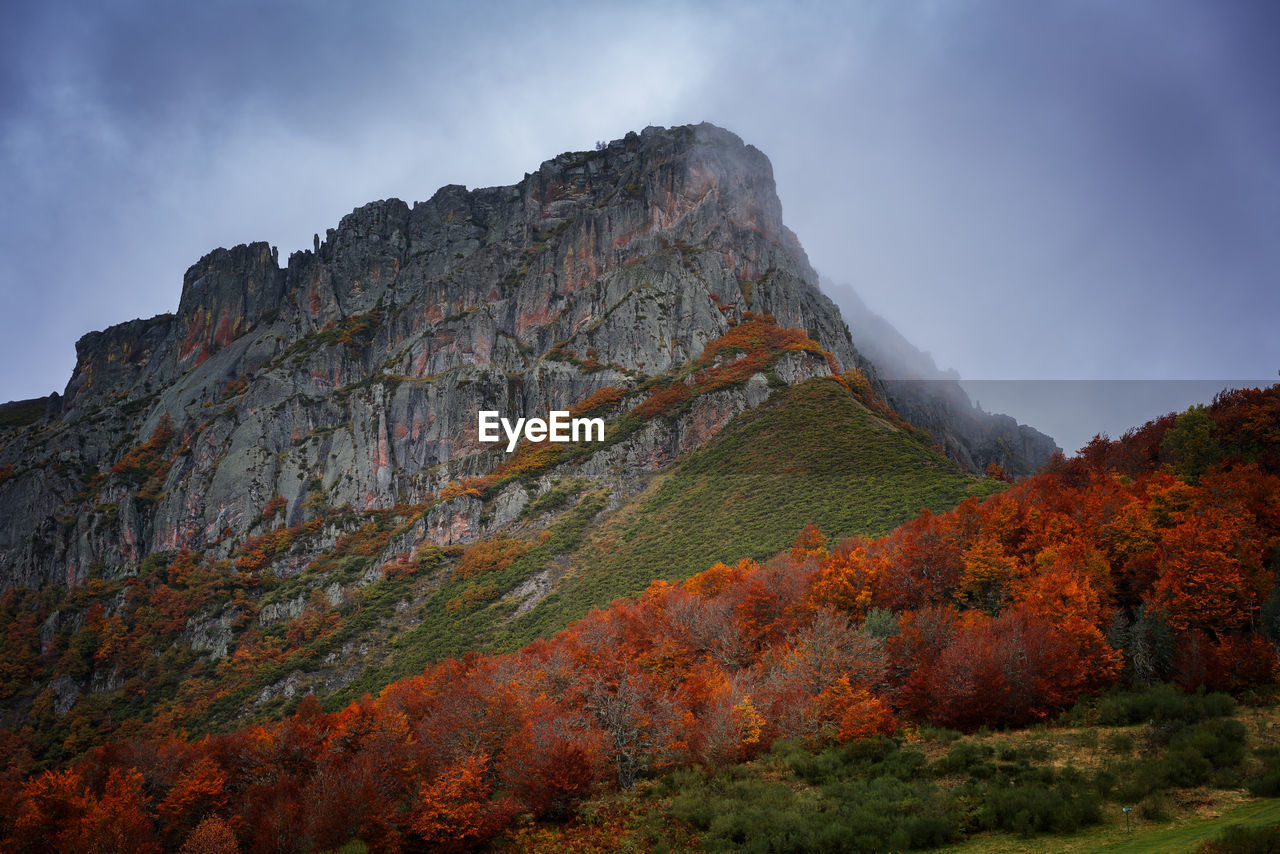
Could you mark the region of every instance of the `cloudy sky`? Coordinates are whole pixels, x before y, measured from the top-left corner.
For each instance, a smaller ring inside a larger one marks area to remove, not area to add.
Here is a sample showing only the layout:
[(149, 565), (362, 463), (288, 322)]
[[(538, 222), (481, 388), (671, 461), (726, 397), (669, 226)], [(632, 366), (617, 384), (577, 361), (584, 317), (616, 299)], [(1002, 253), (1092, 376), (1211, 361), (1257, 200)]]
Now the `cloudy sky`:
[[(267, 239), (286, 257), (361, 203), (380, 198), (425, 199), (446, 182), (482, 186), (513, 183), (550, 156), (646, 127), (708, 120), (729, 128), (771, 156), (786, 217), (824, 277), (847, 284), (940, 364), (975, 380), (1269, 380), (1280, 367), (1280, 7), (1270, 0), (992, 2), (655, 2), (647, 3), (217, 2), (10, 0), (0, 43), (0, 402), (61, 391), (74, 365), (74, 340), (87, 331), (176, 309), (184, 270), (211, 248)], [(1117, 434), (1134, 414), (1098, 426)]]

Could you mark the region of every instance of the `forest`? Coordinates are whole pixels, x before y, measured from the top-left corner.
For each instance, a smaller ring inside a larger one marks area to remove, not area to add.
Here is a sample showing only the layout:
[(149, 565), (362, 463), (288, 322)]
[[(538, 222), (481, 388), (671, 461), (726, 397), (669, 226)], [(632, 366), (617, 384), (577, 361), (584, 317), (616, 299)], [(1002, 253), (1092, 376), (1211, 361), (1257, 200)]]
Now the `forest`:
[[(771, 755), (794, 775), (840, 781), (839, 763), (877, 768), (877, 777), (908, 788), (927, 778), (909, 745), (925, 727), (959, 733), (1023, 727), (1055, 719), (1087, 697), (1111, 698), (1116, 719), (1143, 720), (1151, 708), (1175, 708), (1164, 744), (1191, 771), (1162, 766), (1146, 772), (1168, 785), (1202, 779), (1240, 759), (1232, 708), (1273, 699), (1280, 637), (1280, 387), (1223, 392), (1212, 403), (1160, 418), (1115, 440), (1098, 437), (1080, 453), (983, 499), (971, 498), (944, 514), (925, 511), (884, 537), (829, 540), (812, 524), (771, 560), (714, 565), (683, 581), (659, 581), (515, 652), (452, 657), (337, 710), (327, 711), (309, 694), (286, 719), (217, 732), (189, 733), (162, 716), (95, 739), (89, 717), (57, 753), (21, 727), (0, 731), (0, 836), (13, 851), (318, 851), (360, 843), (376, 851), (471, 850), (570, 819), (587, 797), (659, 781), (679, 797), (743, 762)], [(42, 649), (35, 611), (13, 590), (0, 603), (6, 633), (0, 696), (11, 697), (50, 654), (72, 670), (114, 657), (144, 659), (201, 596), (213, 596), (225, 581), (201, 556), (179, 552), (150, 563), (135, 581), (153, 593), (128, 619), (95, 606), (83, 631)], [(903, 848), (949, 842), (967, 832), (963, 822), (939, 827), (923, 821), (937, 790), (897, 798), (897, 826), (916, 834), (884, 843)], [(1099, 797), (1142, 799), (1159, 784), (1126, 792), (1061, 773), (1028, 787), (1075, 809), (1082, 823)], [(528, 545), (477, 545), (460, 566), (480, 584)], [(980, 795), (994, 827), (1020, 829), (998, 817), (1020, 776), (1015, 756)], [(227, 685), (279, 652), (265, 643), (243, 645), (216, 666)], [(288, 629), (297, 644), (338, 629), (335, 615), (310, 606)], [(141, 484), (150, 480), (159, 436), (128, 459)], [(672, 813), (695, 838), (711, 827), (687, 801)], [(251, 572), (273, 541), (246, 547), (239, 568)], [(374, 524), (347, 547), (356, 550), (386, 535)], [(956, 770), (982, 763), (957, 740)]]

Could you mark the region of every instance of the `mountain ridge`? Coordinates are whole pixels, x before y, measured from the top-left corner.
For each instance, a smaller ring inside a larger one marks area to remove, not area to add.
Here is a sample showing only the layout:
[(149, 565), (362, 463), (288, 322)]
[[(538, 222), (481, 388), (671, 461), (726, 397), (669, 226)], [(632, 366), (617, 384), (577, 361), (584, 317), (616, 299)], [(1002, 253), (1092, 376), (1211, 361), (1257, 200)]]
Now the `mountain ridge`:
[[(424, 204), (387, 200), (360, 207), (284, 267), (265, 242), (215, 250), (187, 270), (178, 312), (85, 335), (66, 395), (0, 406), (0, 628), (0, 801), (0, 838), (47, 848), (84, 847), (108, 828), (139, 850), (194, 844), (211, 833), (254, 850), (329, 850), (356, 840), (389, 850), (481, 844), (523, 814), (562, 820), (596, 786), (628, 788), (667, 769), (741, 761), (792, 737), (817, 745), (895, 733), (910, 722), (971, 728), (1038, 721), (1117, 682), (1175, 675), (1193, 687), (1270, 685), (1275, 673), (1274, 507), (1276, 390), (1235, 393), (1064, 461), (1017, 485), (965, 471), (895, 398), (896, 388), (859, 349), (782, 218), (767, 159), (724, 130), (701, 126), (645, 130), (591, 152), (558, 156), (511, 188), (443, 188)], [(559, 409), (605, 422), (603, 440), (485, 444), (475, 431), (481, 408), (517, 418)], [(962, 394), (928, 410), (973, 462), (973, 434), (947, 429), (972, 406)]]
[(975, 472), (983, 472), (992, 464), (1008, 475), (1020, 477), (1034, 473), (1062, 451), (1053, 438), (1007, 415), (986, 412), (974, 404), (960, 383), (961, 377), (955, 370), (939, 370), (931, 355), (913, 346), (889, 321), (872, 311), (852, 288), (827, 285), (827, 291), (835, 293), (859, 351), (875, 366), (887, 402), (914, 425), (928, 432), (948, 456)]
[[(426, 203), (376, 202), (355, 210), (309, 252), (292, 253), (286, 268), (265, 242), (212, 251), (187, 270), (179, 311), (85, 335), (65, 396), (16, 406), (0, 448), (0, 581), (28, 616), (39, 615), (37, 671), (5, 715), (40, 709), (52, 751), (79, 718), (176, 714), (196, 729), (272, 713), (307, 690), (326, 698), (357, 684), (374, 691), (392, 675), (385, 662), (544, 634), (659, 577), (678, 578), (703, 568), (717, 529), (736, 532), (713, 552), (719, 558), (765, 557), (790, 542), (806, 521), (842, 534), (880, 534), (926, 505), (938, 510), (1001, 485), (964, 474), (883, 401), (875, 371), (858, 352), (781, 215), (768, 160), (727, 131), (701, 126), (634, 133), (597, 151), (558, 156), (511, 188), (442, 188)], [(561, 409), (606, 420), (605, 441), (563, 445), (523, 442), (513, 452), (478, 441), (476, 417), (482, 408), (518, 418)], [(720, 436), (742, 435), (743, 415), (784, 399), (758, 435), (770, 453), (756, 456)], [(479, 579), (468, 566), (494, 550), (514, 562)], [(116, 634), (151, 633), (145, 645), (102, 643), (103, 618)], [(709, 491), (706, 472), (685, 476), (695, 459), (715, 459), (722, 472)], [(418, 643), (428, 623), (441, 642)], [(824, 421), (844, 425), (832, 436), (817, 428)]]
[[(421, 500), (458, 476), (477, 476), (500, 462), (461, 417), (482, 407), (527, 416), (569, 406), (606, 387), (629, 387), (691, 359), (747, 312), (772, 316), (781, 327), (801, 327), (834, 359), (833, 370), (859, 368), (883, 394), (883, 382), (859, 352), (782, 215), (768, 158), (727, 131), (706, 124), (632, 133), (594, 151), (559, 154), (514, 185), (471, 190), (449, 184), (412, 207), (394, 198), (362, 205), (280, 267), (277, 250), (262, 241), (209, 252), (186, 271), (177, 311), (88, 333), (77, 342), (77, 366), (62, 395), (48, 400), (46, 417), (15, 433), (0, 450), (0, 464), (15, 467), (0, 487), (0, 501), (12, 511), (0, 524), (2, 584), (81, 583), (93, 573), (118, 573), (154, 549), (199, 548), (248, 533), (265, 502), (282, 496), (290, 525), (304, 520), (315, 476), (334, 505), (371, 508)], [(166, 416), (177, 424), (177, 460), (149, 490), (145, 504), (113, 474), (128, 435), (143, 446)], [(120, 506), (108, 524), (66, 516), (68, 498), (83, 507)]]
[[(857, 353), (782, 216), (767, 158), (726, 131), (704, 125), (631, 134), (597, 151), (554, 157), (514, 186), (473, 190), (448, 185), (412, 207), (393, 199), (358, 207), (310, 251), (294, 252), (284, 268), (266, 242), (215, 250), (187, 269), (177, 313), (129, 322), (85, 335), (77, 343), (77, 366), (60, 401), (59, 416), (9, 440), (0, 457), (16, 467), (0, 500), (15, 510), (0, 528), (0, 563), (10, 568), (4, 583), (82, 582), (96, 563), (113, 573), (157, 548), (204, 547), (227, 530), (243, 537), (268, 499), (283, 496), (291, 525), (307, 516), (308, 487), (317, 473), (334, 506), (379, 507), (420, 500), (457, 476), (478, 476), (502, 460), (479, 442), (464, 416), (484, 406), (520, 416), (567, 407), (608, 386), (628, 386), (689, 360), (746, 311), (771, 314), (781, 325), (807, 328), (841, 367), (858, 365)], [(176, 422), (179, 451), (149, 505), (123, 509), (106, 527), (57, 521), (67, 498), (79, 496), (86, 507), (136, 502), (110, 470), (121, 458), (123, 435), (143, 446), (165, 416)]]

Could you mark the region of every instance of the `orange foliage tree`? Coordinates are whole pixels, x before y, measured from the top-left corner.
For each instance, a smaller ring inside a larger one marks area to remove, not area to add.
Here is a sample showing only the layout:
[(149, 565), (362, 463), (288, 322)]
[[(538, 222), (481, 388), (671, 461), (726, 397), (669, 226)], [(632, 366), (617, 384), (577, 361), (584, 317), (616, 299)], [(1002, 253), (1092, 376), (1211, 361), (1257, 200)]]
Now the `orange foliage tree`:
[(1178, 632), (1196, 628), (1218, 635), (1246, 626), (1260, 602), (1258, 590), (1250, 588), (1245, 563), (1257, 562), (1253, 554), (1241, 554), (1242, 529), (1246, 523), (1240, 515), (1209, 508), (1204, 512), (1185, 515), (1179, 523), (1161, 532), (1159, 574), (1150, 593), (1150, 601), (1166, 613), (1168, 624)]

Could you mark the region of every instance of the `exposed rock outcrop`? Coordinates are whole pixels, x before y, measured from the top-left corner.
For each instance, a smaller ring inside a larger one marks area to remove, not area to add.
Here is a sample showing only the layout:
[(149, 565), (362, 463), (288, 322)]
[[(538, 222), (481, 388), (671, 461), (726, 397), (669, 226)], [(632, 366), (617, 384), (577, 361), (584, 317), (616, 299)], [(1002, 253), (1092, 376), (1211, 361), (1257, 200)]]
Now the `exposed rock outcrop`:
[[(187, 270), (177, 312), (88, 334), (77, 343), (77, 366), (62, 398), (28, 424), (0, 436), (0, 585), (78, 584), (91, 577), (131, 573), (149, 552), (190, 547), (225, 555), (268, 524), (262, 508), (278, 496), (286, 523), (299, 525), (327, 506), (361, 510), (419, 501), (456, 478), (484, 475), (507, 456), (477, 438), (476, 414), (494, 408), (514, 419), (569, 408), (608, 386), (627, 390), (693, 359), (747, 313), (772, 315), (782, 327), (799, 327), (831, 354), (835, 368), (866, 367), (782, 215), (768, 158), (727, 131), (705, 125), (635, 132), (596, 151), (557, 156), (515, 185), (474, 190), (450, 185), (412, 206), (393, 198), (360, 207), (280, 268), (275, 250), (261, 242), (213, 251)], [(573, 461), (572, 472), (622, 485), (630, 472), (655, 467), (708, 439), (736, 413), (768, 396), (765, 376), (709, 397), (675, 423), (643, 430), (592, 458)], [(423, 532), (444, 544), (463, 541), (515, 518), (528, 498), (510, 495), (492, 517), (465, 496), (431, 511)], [(792, 383), (831, 370), (823, 360), (792, 353), (778, 381)], [(193, 627), (210, 653), (220, 648), (218, 627)]]

